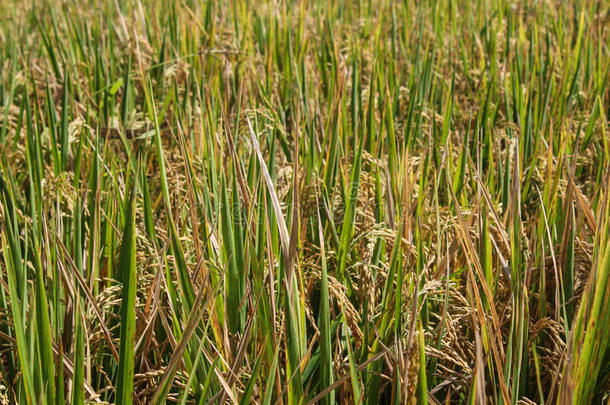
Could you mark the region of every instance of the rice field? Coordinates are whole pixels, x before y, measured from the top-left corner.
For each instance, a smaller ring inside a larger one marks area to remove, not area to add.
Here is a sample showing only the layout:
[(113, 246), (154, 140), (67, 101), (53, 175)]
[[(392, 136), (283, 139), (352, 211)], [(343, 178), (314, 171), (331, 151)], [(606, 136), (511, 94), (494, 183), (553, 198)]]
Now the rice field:
[(610, 3), (605, 0), (350, 0), (131, 0), (121, 1), (7, 0), (0, 2), (0, 404), (255, 404), (260, 405), (409, 404), (610, 404)]

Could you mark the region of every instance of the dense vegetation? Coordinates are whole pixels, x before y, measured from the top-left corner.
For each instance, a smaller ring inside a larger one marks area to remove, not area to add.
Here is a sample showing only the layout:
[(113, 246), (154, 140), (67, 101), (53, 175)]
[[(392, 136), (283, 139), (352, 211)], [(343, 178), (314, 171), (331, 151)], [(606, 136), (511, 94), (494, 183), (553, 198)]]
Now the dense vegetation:
[(0, 2), (0, 402), (21, 404), (146, 403), (324, 404), (347, 403), (590, 404), (610, 400), (610, 132), (610, 4), (607, 0), (541, 1), (473, 0), (246, 1), (242, 0), (7, 1)]

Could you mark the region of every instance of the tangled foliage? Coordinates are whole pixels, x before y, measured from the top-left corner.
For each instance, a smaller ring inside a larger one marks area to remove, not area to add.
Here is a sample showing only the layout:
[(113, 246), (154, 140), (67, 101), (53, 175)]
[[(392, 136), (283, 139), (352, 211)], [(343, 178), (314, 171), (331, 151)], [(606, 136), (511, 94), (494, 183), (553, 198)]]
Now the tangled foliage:
[(610, 138), (609, 134), (610, 4), (604, 0), (515, 2), (504, 0), (347, 1), (343, 0), (239, 0), (7, 1), (0, 5), (0, 403), (38, 404), (91, 403), (232, 403), (281, 404), (602, 403), (610, 394)]

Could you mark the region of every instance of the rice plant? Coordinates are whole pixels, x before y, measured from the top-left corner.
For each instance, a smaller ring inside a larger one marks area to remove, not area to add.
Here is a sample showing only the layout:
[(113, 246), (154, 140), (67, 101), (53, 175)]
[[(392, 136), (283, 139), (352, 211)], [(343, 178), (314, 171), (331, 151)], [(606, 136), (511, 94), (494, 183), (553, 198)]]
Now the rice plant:
[(589, 404), (610, 402), (610, 3), (604, 0), (538, 1), (478, 0), (273, 0), (136, 0), (116, 1), (6, 0), (0, 3), (0, 398), (2, 404), (324, 404)]

